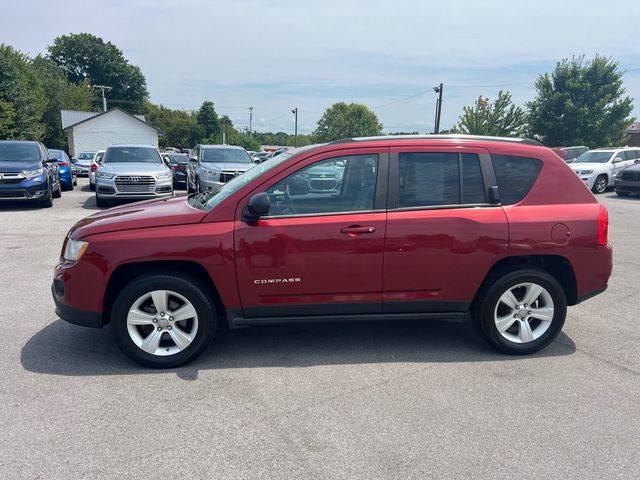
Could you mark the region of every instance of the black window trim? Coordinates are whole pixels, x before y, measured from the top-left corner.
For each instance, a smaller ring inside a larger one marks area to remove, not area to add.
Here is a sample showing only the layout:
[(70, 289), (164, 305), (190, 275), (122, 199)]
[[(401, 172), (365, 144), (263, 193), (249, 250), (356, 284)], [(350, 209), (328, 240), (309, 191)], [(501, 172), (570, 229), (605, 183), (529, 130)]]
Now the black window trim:
[[(316, 163), (346, 157), (369, 155), (378, 155), (378, 169), (376, 181), (376, 190), (374, 200), (374, 208), (369, 210), (347, 211), (319, 213), (292, 214), (286, 215), (268, 215), (260, 217), (260, 220), (312, 217), (342, 216), (346, 215), (376, 213), (385, 212), (388, 195), (389, 167), (389, 147), (384, 147), (374, 153), (341, 153), (337, 152), (335, 156), (323, 158), (296, 170), (279, 181), (281, 181)], [(263, 190), (265, 191), (272, 186), (280, 182), (275, 182)]]
[[(490, 195), (490, 188), (497, 185), (495, 174), (489, 154), (475, 151), (448, 151), (432, 149), (424, 150), (417, 148), (413, 151), (394, 152), (390, 153), (389, 172), (388, 195), (387, 201), (388, 211), (408, 211), (469, 208), (492, 207), (499, 206), (501, 203), (492, 203), (489, 201)], [(459, 176), (460, 188), (458, 204), (414, 206), (406, 207), (399, 207), (399, 157), (400, 153), (454, 153), (458, 155)], [(470, 154), (477, 155), (479, 159), (480, 167), (485, 193), (486, 203), (462, 203), (463, 193), (462, 154)]]

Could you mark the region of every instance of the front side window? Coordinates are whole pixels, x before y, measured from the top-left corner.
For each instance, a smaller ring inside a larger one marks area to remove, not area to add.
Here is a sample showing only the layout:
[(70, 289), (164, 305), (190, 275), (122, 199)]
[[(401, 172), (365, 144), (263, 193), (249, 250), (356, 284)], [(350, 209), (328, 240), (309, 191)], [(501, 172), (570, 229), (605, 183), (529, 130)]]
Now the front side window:
[(457, 153), (399, 153), (399, 208), (403, 208), (423, 206), (437, 206), (458, 204), (460, 200), (460, 176), (459, 159)]
[(373, 210), (374, 206), (379, 155), (354, 155), (338, 157), (317, 162), (300, 170), (274, 185), (267, 190), (272, 205), (268, 216), (279, 216), (325, 214)]
[(522, 200), (530, 190), (537, 178), (542, 168), (542, 161), (537, 159), (524, 157), (503, 155), (492, 155), (492, 161), (500, 196), (500, 200), (503, 205), (507, 205), (514, 204)]

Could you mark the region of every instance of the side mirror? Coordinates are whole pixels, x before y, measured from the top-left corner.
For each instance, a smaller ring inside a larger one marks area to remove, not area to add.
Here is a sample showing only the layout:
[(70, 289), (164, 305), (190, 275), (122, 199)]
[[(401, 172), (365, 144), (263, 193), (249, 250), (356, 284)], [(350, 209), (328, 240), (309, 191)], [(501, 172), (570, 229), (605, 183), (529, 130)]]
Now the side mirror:
[(623, 161), (624, 160), (620, 157), (615, 157), (613, 161), (613, 163), (619, 163)]
[(198, 161), (197, 157), (193, 156), (190, 156), (189, 159), (190, 162), (196, 162)]
[(489, 187), (489, 202), (492, 204), (498, 204), (500, 203), (500, 199), (498, 186), (494, 185), (493, 185)]
[(248, 222), (257, 221), (262, 216), (267, 215), (270, 209), (270, 200), (268, 194), (265, 192), (261, 192), (252, 196), (247, 204), (247, 205), (242, 217), (244, 221)]
[(59, 161), (55, 158), (47, 158), (49, 159), (45, 160), (45, 163), (56, 163)]

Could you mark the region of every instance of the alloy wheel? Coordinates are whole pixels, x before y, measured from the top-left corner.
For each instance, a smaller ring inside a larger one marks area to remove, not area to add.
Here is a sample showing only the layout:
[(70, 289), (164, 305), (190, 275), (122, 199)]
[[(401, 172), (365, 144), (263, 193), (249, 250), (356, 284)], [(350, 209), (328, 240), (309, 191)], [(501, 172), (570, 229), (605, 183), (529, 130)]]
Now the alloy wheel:
[(606, 178), (601, 176), (596, 179), (596, 182), (595, 189), (597, 193), (604, 193), (606, 190), (607, 186), (607, 182)]
[(132, 341), (141, 349), (149, 354), (157, 356), (169, 356), (185, 350), (194, 340), (198, 331), (198, 316), (195, 308), (187, 298), (175, 292), (167, 290), (155, 290), (142, 295), (131, 306), (127, 314), (127, 330)]
[(550, 293), (543, 287), (535, 283), (528, 282), (509, 287), (500, 297), (494, 309), (494, 318), (495, 326), (501, 336), (511, 342), (523, 344), (531, 342), (541, 337), (549, 329), (554, 317), (554, 304)]

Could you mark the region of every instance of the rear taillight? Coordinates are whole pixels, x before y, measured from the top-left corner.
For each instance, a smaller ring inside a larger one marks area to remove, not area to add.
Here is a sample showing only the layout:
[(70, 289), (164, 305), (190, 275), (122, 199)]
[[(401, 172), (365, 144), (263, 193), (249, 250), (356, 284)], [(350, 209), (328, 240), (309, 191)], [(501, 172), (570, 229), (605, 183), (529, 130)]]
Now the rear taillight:
[(598, 216), (598, 244), (601, 246), (606, 246), (608, 243), (608, 212), (605, 206), (601, 205)]
[(97, 170), (97, 164), (93, 163), (92, 162), (90, 169), (91, 167), (91, 172), (96, 172)]
[(171, 166), (171, 168), (174, 172), (175, 171), (179, 170), (179, 167), (174, 165), (175, 166)]
[(62, 161), (57, 164), (61, 167), (65, 167), (69, 166), (68, 162), (64, 161)]

